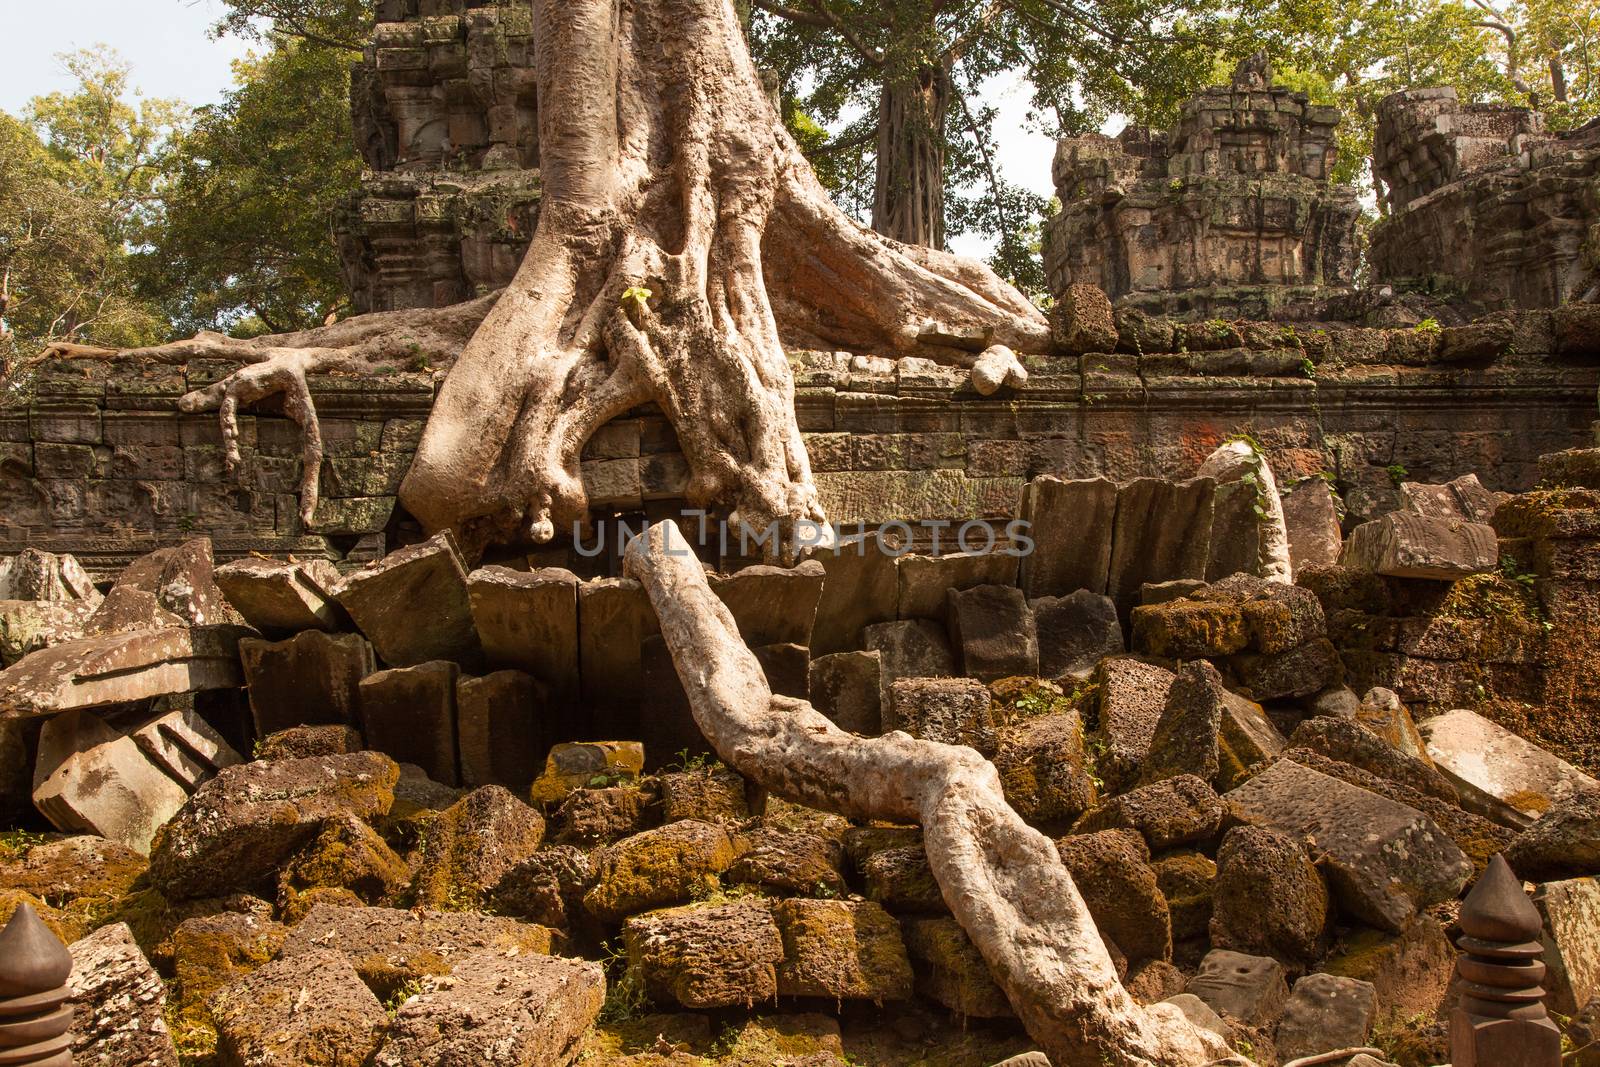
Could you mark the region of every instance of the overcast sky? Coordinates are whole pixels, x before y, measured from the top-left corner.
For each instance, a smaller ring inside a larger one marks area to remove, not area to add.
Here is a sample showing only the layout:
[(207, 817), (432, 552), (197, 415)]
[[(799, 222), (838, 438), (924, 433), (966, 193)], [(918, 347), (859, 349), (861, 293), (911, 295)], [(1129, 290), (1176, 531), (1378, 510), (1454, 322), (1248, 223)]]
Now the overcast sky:
[[(133, 66), (132, 83), (146, 96), (177, 98), (193, 106), (214, 102), (231, 84), (231, 62), (247, 53), (247, 45), (236, 39), (211, 40), (207, 31), (222, 12), (220, 0), (0, 0), (0, 27), (0, 109), (16, 114), (34, 96), (71, 87), (71, 80), (56, 57), (60, 53), (104, 43), (116, 49)], [(1006, 178), (1046, 196), (1050, 195), (1050, 164), (1054, 146), (1046, 137), (1025, 132), (1026, 91), (996, 83), (991, 94), (1001, 113), (995, 127), (1001, 136), (996, 162)], [(957, 250), (971, 255), (984, 252), (982, 245), (958, 239)]]

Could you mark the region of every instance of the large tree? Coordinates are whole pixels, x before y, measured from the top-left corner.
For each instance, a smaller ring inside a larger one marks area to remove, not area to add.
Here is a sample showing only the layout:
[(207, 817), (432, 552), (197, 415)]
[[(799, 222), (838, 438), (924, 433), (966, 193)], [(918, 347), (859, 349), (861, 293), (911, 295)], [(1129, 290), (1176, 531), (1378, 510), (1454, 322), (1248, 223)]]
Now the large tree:
[[(689, 464), (691, 501), (730, 507), (752, 525), (824, 519), (795, 417), (785, 341), (982, 365), (1049, 348), (1044, 316), (981, 265), (883, 239), (858, 225), (833, 203), (770, 106), (730, 0), (533, 0), (544, 198), (537, 230), (518, 275), (503, 293), (455, 308), (362, 316), (302, 334), (238, 341), (211, 334), (142, 353), (158, 360), (217, 355), (246, 361), (243, 370), (181, 401), (187, 411), (219, 408), (230, 441), (238, 405), (278, 391), (308, 431), (307, 472), (315, 471), (316, 422), (308, 374), (364, 371), (416, 343), (461, 350), (444, 381), (400, 496), (429, 530), (455, 529), (470, 551), (502, 537), (547, 540), (587, 511), (578, 464), (583, 443), (600, 425), (630, 409), (654, 401), (673, 423)], [(758, 763), (781, 792), (844, 810), (926, 818), (940, 886), (1034, 1036), (1060, 1064), (1199, 1067), (1224, 1051), (1168, 1004), (1141, 1008), (1122, 990), (1094, 924), (1048, 838), (1027, 830), (1005, 804), (992, 770), (968, 750), (907, 746), (900, 735), (854, 747), (842, 736), (817, 736), (815, 748), (794, 747), (792, 772), (778, 730), (812, 732), (822, 717), (774, 714), (749, 655), (730, 661), (698, 640), (733, 633), (727, 614), (708, 611), (711, 595), (661, 552), (659, 569), (633, 564), (652, 589), (679, 671), (699, 708), (723, 708), (731, 722), (703, 720), (720, 753), (742, 768)], [(893, 774), (865, 775), (879, 749), (890, 749)]]

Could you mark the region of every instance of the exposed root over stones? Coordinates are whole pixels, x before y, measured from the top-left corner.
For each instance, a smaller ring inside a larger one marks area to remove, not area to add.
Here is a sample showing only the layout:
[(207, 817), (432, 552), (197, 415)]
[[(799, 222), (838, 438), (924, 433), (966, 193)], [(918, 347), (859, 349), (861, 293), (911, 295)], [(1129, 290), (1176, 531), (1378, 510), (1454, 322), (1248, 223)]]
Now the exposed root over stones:
[(917, 740), (899, 731), (872, 740), (843, 732), (805, 702), (775, 695), (676, 525), (667, 521), (635, 539), (626, 549), (626, 570), (647, 589), (699, 727), (721, 758), (760, 786), (794, 801), (849, 817), (922, 824), (929, 861), (946, 903), (971, 938), (1026, 1027), (1059, 1067), (1199, 1067), (1230, 1055), (1220, 1037), (1191, 1025), (1177, 1008), (1163, 1003), (1140, 1007), (1123, 988), (1082, 898), (1049, 839), (1025, 824), (1006, 802), (995, 768), (972, 749)]

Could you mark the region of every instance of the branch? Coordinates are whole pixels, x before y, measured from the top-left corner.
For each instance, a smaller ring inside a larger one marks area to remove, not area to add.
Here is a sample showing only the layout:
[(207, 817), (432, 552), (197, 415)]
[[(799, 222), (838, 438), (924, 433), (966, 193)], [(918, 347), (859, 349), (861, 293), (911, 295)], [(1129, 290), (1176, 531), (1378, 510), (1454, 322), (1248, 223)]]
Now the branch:
[(945, 50), (945, 60), (948, 65), (953, 65), (963, 57), (966, 51), (983, 33), (987, 31), (1000, 14), (1010, 6), (1009, 0), (993, 0), (981, 16), (962, 34), (955, 39)]
[(826, 6), (825, 0), (809, 0), (815, 10), (809, 12), (787, 6), (771, 0), (752, 0), (753, 5), (759, 9), (791, 22), (834, 31), (866, 60), (875, 66), (882, 65), (884, 58), (881, 51), (868, 45), (842, 20)]

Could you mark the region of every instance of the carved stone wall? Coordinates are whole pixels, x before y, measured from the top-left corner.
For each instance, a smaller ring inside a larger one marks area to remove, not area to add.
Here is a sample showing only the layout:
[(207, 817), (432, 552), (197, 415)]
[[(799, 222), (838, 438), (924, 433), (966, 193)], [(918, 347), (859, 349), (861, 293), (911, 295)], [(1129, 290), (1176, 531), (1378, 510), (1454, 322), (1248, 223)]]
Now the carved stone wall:
[(1246, 64), (1229, 86), (1210, 88), (1187, 103), (1175, 130), (1166, 133), (1131, 126), (1116, 138), (1096, 135), (1061, 140), (1052, 172), (1063, 211), (1046, 224), (1045, 260), (1052, 292), (1059, 293), (1072, 284), (1098, 285), (1121, 306), (1139, 307), (1151, 313), (1226, 318), (1274, 318), (1288, 306), (1315, 300), (1353, 282), (1358, 258), (1356, 193), (1330, 182), (1338, 110), (1309, 104), (1306, 95), (1270, 86), (1270, 72)]
[(370, 172), (338, 223), (340, 255), (356, 311), (449, 305), (506, 284), (514, 274), (535, 228), (539, 199), (536, 85), (531, 54), (531, 10), (528, 0), (387, 0), (379, 5), (374, 40), (352, 74), (352, 108), (358, 144)]
[(1587, 127), (1560, 136), (1545, 131), (1541, 115), (1523, 108), (1461, 103), (1453, 88), (1429, 88), (1394, 94), (1381, 102), (1375, 144), (1375, 170), (1388, 212), (1371, 233), (1370, 259), (1374, 281), (1436, 290), (1482, 309), (1555, 306), (1584, 296), (1595, 283), (1600, 223), (1600, 130)]
[[(1033, 362), (1028, 388), (981, 398), (961, 371), (920, 361), (795, 352), (796, 409), (828, 515), (841, 524), (1011, 518), (1024, 483), (1035, 476), (1186, 477), (1228, 436), (1245, 431), (1263, 443), (1282, 482), (1326, 473), (1343, 493), (1352, 521), (1396, 507), (1399, 480), (1440, 482), (1475, 471), (1490, 489), (1516, 491), (1535, 485), (1539, 455), (1590, 443), (1600, 356), (1600, 308), (1568, 307), (1435, 332), (1174, 322), (1123, 312), (1120, 351)], [(326, 449), (315, 531), (299, 523), (300, 447), (297, 427), (268, 409), (241, 416), (242, 467), (234, 479), (225, 473), (216, 419), (177, 413), (177, 397), (233, 369), (228, 363), (200, 360), (180, 369), (121, 361), (65, 361), (49, 364), (30, 405), (0, 408), (0, 556), (31, 546), (75, 553), (96, 576), (108, 576), (139, 554), (204, 532), (223, 561), (254, 552), (365, 562), (414, 533), (395, 499), (435, 395), (435, 376), (404, 366), (370, 379), (312, 378)], [(603, 427), (585, 451), (584, 476), (597, 512), (636, 516), (678, 511), (687, 469), (671, 428), (648, 408)], [(539, 557), (587, 573), (606, 562)]]

